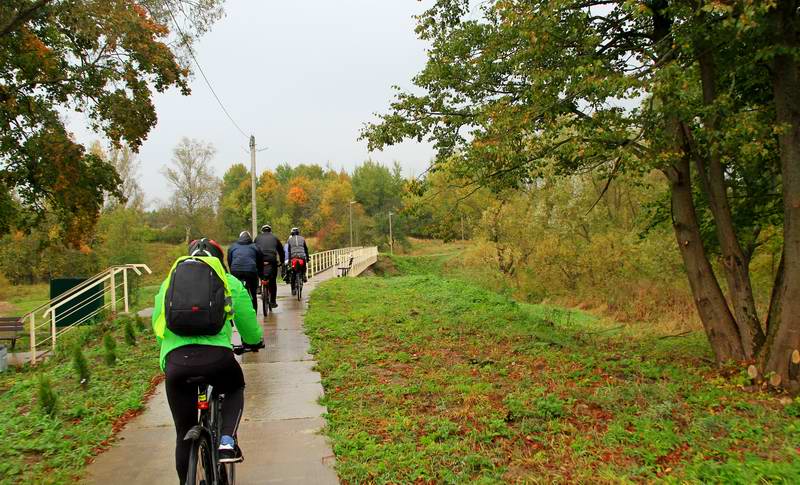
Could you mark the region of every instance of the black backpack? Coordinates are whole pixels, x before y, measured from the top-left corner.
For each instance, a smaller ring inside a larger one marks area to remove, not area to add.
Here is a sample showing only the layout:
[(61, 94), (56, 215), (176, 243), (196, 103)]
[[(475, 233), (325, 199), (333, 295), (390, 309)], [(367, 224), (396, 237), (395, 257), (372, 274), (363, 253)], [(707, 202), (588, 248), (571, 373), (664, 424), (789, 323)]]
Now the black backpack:
[(165, 296), (165, 309), (166, 327), (178, 336), (208, 336), (217, 335), (225, 325), (230, 307), (230, 301), (226, 296), (226, 284), (209, 264), (205, 262), (203, 257), (187, 258), (176, 263)]

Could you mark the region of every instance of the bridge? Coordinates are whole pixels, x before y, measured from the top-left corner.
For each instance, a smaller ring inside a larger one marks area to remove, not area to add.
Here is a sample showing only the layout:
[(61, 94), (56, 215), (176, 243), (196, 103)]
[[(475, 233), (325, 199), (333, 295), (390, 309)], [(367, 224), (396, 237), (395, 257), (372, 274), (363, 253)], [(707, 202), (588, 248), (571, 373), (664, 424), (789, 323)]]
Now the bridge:
[[(334, 455), (326, 439), (319, 432), (325, 423), (323, 415), (326, 411), (318, 402), (323, 394), (320, 376), (314, 369), (315, 363), (309, 351), (309, 341), (303, 330), (303, 316), (307, 307), (307, 295), (300, 301), (291, 296), (287, 285), (279, 285), (277, 309), (266, 317), (258, 315), (265, 332), (266, 349), (239, 357), (247, 382), (245, 409), (237, 436), (246, 460), (237, 469), (238, 483), (337, 484), (338, 480), (333, 468)], [(87, 483), (98, 484), (114, 483), (124, 476), (126, 482), (137, 483), (169, 484), (177, 481), (174, 466), (175, 433), (163, 383), (160, 383), (143, 413), (126, 425), (111, 448), (96, 458), (88, 468)], [(305, 291), (308, 296), (318, 284), (332, 278), (357, 276), (377, 261), (378, 252), (376, 247), (338, 249), (313, 254), (309, 263), (310, 278)], [(142, 316), (149, 316), (149, 311), (142, 311)]]

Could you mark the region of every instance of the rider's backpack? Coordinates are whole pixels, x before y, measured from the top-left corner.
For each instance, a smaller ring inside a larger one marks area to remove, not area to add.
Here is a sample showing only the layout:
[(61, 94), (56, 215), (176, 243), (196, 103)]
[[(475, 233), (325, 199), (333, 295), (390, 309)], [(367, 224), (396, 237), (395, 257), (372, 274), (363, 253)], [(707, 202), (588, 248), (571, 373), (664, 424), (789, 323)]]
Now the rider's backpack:
[(225, 324), (230, 310), (230, 301), (224, 279), (224, 269), (221, 274), (218, 268), (212, 267), (217, 258), (195, 257), (182, 258), (174, 265), (164, 300), (164, 310), (167, 328), (175, 334), (181, 336), (208, 336), (218, 334)]

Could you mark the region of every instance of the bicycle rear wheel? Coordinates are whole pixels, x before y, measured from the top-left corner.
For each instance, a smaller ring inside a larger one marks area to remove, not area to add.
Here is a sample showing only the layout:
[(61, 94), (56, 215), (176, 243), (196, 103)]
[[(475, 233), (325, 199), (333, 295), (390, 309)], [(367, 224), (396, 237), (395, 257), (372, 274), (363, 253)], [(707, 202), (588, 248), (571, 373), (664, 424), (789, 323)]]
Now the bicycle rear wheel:
[(271, 298), (269, 294), (269, 284), (261, 284), (262, 292), (261, 290), (262, 306), (263, 315), (266, 317), (270, 311), (270, 307), (269, 303)]
[(236, 479), (235, 467), (236, 463), (220, 463), (219, 466), (219, 477), (220, 475), (219, 484), (222, 485), (235, 485)]
[(190, 452), (188, 471), (186, 485), (214, 485), (214, 467), (213, 456), (210, 443), (206, 435), (202, 435), (193, 442)]
[(296, 291), (297, 301), (301, 301), (302, 297), (303, 281), (302, 275), (298, 274), (296, 276)]

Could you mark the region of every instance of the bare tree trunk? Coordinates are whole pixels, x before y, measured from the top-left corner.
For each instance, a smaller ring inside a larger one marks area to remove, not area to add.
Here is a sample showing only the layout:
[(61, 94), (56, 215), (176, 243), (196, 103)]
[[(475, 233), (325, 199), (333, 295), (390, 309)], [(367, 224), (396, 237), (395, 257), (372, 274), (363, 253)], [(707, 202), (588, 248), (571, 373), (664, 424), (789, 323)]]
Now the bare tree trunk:
[(776, 46), (780, 48), (773, 61), (772, 76), (777, 123), (782, 127), (779, 137), (784, 207), (784, 270), (780, 301), (780, 319), (770, 346), (767, 350), (765, 373), (774, 373), (773, 384), (795, 389), (798, 385), (796, 372), (790, 372), (792, 365), (792, 354), (800, 348), (800, 66), (791, 51), (800, 48), (800, 19), (796, 12), (798, 5), (797, 0), (780, 0), (773, 14), (775, 22)]
[[(672, 166), (663, 170), (670, 183), (673, 225), (679, 248), (682, 256), (697, 310), (716, 358), (719, 363), (729, 360), (744, 360), (745, 355), (737, 327), (715, 275), (706, 255), (702, 242), (693, 199), (689, 150), (684, 149), (684, 136), (680, 121), (675, 115), (665, 120), (665, 129), (672, 137), (672, 150), (682, 154), (680, 160)], [(653, 41), (661, 45), (658, 63), (669, 62), (671, 55), (671, 33), (672, 21), (666, 0), (656, 0), (650, 4), (653, 12)]]
[[(702, 187), (708, 200), (714, 219), (716, 232), (720, 244), (724, 272), (728, 286), (730, 305), (733, 311), (746, 358), (750, 359), (755, 356), (765, 339), (756, 308), (749, 271), (749, 259), (745, 254), (737, 237), (727, 196), (727, 188), (719, 151), (713, 146), (711, 150), (709, 167), (706, 166), (703, 156), (694, 146), (690, 146), (695, 159)], [(716, 72), (711, 46), (701, 41), (698, 46), (698, 57), (700, 68), (704, 102), (705, 106), (712, 106), (716, 98)], [(704, 120), (708, 130), (713, 133), (717, 128), (717, 117), (713, 113)], [(684, 126), (684, 132), (687, 140), (693, 145), (688, 127)]]
[(780, 328), (780, 324), (782, 312), (782, 299), (784, 283), (784, 259), (782, 255), (780, 261), (774, 280), (766, 322), (765, 326), (766, 330), (766, 337), (762, 352), (759, 355), (759, 368), (763, 370), (765, 368), (769, 350), (773, 347), (778, 328)]
[(673, 224), (678, 244), (684, 263), (697, 310), (718, 363), (730, 360), (745, 360), (745, 355), (736, 324), (723, 295), (706, 255), (702, 242), (692, 196), (690, 163), (685, 155), (679, 163), (665, 171), (671, 186)]

